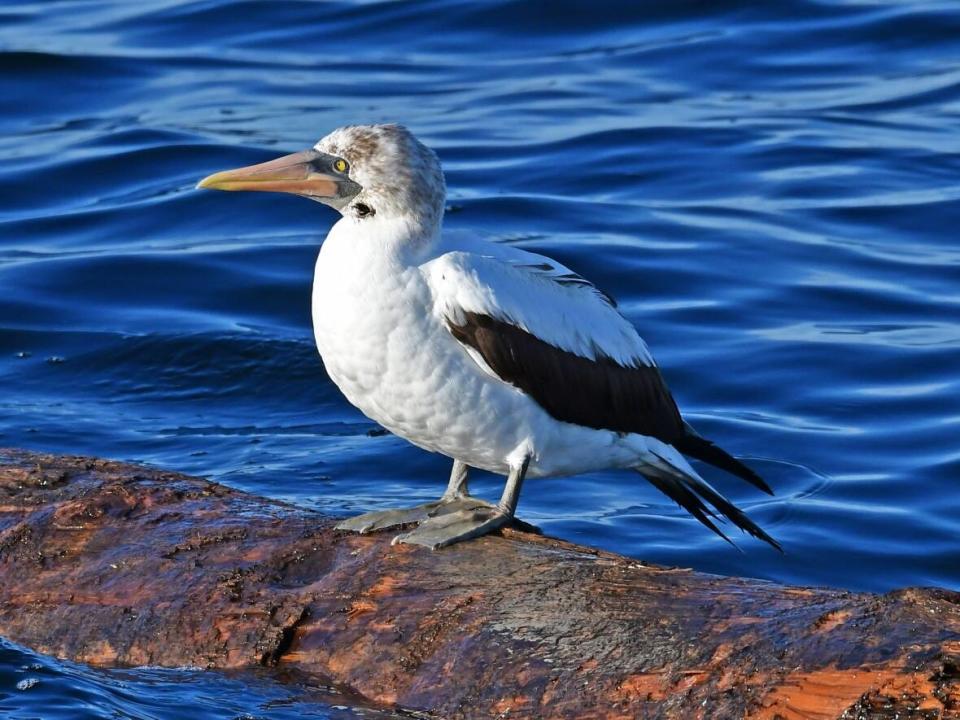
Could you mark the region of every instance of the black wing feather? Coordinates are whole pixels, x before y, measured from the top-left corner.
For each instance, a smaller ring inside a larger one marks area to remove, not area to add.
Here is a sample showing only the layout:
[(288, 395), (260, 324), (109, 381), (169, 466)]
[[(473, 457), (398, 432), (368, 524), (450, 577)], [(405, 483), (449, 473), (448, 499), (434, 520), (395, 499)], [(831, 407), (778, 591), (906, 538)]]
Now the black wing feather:
[(658, 369), (654, 366), (624, 367), (605, 355), (589, 359), (558, 348), (508, 322), (483, 314), (463, 312), (464, 321), (458, 324), (448, 321), (450, 331), (458, 341), (476, 350), (497, 376), (523, 390), (556, 419), (592, 428), (647, 435), (669, 443), (685, 434), (684, 424), (677, 407)]

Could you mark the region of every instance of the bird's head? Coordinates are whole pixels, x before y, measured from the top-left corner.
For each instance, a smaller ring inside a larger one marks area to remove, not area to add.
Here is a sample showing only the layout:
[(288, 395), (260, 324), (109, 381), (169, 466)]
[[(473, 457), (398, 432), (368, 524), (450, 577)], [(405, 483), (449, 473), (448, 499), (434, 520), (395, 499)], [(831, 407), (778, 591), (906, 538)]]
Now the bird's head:
[(203, 179), (196, 187), (233, 191), (243, 190), (285, 192), (300, 195), (333, 207), (345, 216), (363, 220), (374, 218), (405, 220), (426, 228), (440, 226), (445, 198), (445, 184), (438, 157), (401, 125), (347, 126), (335, 130), (319, 141), (313, 148), (259, 164), (216, 173)]

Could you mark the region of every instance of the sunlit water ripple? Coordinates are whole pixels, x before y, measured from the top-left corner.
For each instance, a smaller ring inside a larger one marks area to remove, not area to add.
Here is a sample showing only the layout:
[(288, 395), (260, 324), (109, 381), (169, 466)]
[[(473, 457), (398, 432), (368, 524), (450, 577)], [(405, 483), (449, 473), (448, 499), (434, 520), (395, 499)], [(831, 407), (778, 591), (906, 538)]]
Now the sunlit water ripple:
[[(548, 10), (522, 2), (329, 2), (246, 0), (27, 3), (8, 0), (0, 15), (0, 445), (131, 459), (209, 476), (233, 486), (341, 514), (435, 497), (445, 481), (448, 463), (384, 434), (347, 404), (327, 379), (312, 343), (308, 310), (312, 264), (333, 213), (301, 199), (194, 192), (202, 175), (304, 147), (337, 126), (351, 122), (403, 121), (440, 153), (451, 189), (447, 225), (553, 255), (610, 291), (647, 340), (685, 412), (702, 432), (751, 462), (778, 492), (772, 499), (715, 472), (708, 476), (786, 546), (785, 557), (745, 538), (739, 554), (631, 474), (607, 473), (527, 484), (521, 514), (554, 535), (654, 561), (721, 573), (876, 590), (925, 583), (960, 588), (960, 412), (957, 371), (960, 366), (960, 172), (960, 16), (953, 2), (798, 0), (781, 3), (551, 3)], [(186, 706), (209, 718), (347, 717), (338, 700), (313, 689), (246, 680), (189, 671), (94, 672), (1, 646), (0, 712), (11, 718), (167, 718)], [(486, 477), (480, 492), (497, 493), (497, 479)]]

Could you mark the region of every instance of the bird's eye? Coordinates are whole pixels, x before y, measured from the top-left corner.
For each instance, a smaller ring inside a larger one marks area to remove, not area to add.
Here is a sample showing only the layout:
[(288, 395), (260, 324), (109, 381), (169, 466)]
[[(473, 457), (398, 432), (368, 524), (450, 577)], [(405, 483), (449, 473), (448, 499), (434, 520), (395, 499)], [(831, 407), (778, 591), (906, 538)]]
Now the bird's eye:
[(347, 172), (349, 165), (345, 160), (341, 159), (337, 159), (333, 165), (334, 169), (338, 172), (343, 173)]

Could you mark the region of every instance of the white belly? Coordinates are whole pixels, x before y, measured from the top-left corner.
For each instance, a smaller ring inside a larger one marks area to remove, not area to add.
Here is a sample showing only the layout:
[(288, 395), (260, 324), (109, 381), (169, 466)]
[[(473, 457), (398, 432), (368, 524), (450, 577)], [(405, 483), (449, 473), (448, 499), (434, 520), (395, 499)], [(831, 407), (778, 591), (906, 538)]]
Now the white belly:
[(527, 395), (482, 371), (433, 313), (431, 292), (417, 265), (404, 267), (381, 257), (368, 257), (329, 238), (320, 253), (315, 272), (312, 309), (315, 339), (329, 376), (352, 404), (388, 430), (422, 448), (456, 458), (474, 467), (503, 474), (525, 454), (531, 454), (530, 476), (570, 474), (619, 465), (625, 467), (636, 462), (639, 436), (624, 436), (556, 421)]

